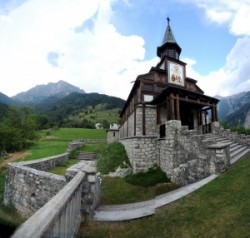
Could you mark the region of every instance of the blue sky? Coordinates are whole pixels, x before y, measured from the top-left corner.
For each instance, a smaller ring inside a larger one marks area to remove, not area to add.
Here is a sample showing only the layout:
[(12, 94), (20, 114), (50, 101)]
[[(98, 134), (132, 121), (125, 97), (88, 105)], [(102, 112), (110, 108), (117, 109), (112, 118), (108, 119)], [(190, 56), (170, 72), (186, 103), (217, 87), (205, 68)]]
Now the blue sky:
[(250, 27), (250, 0), (153, 0), (56, 0), (0, 0), (0, 68), (1, 92), (9, 96), (25, 91), (37, 85), (64, 80), (89, 92), (97, 92), (120, 97), (126, 99), (137, 75), (147, 73), (151, 67), (156, 65), (160, 60), (156, 55), (156, 48), (161, 44), (167, 25), (166, 17), (170, 16), (170, 23), (176, 39), (182, 49), (181, 60), (187, 63), (187, 76), (192, 77), (198, 81), (198, 85), (210, 96), (220, 95), (225, 96), (250, 90)]

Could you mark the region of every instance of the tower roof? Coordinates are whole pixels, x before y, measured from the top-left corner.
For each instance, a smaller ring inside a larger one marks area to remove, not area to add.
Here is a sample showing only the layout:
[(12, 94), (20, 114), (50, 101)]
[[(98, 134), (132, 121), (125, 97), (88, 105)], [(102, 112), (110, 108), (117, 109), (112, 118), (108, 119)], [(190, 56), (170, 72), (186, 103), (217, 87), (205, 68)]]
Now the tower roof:
[(160, 56), (158, 57), (163, 58), (164, 56), (168, 56), (176, 59), (179, 60), (179, 56), (181, 52), (181, 48), (176, 41), (172, 30), (169, 23), (170, 21), (169, 16), (167, 19), (168, 23), (165, 34), (163, 40), (162, 45), (158, 47), (157, 48), (157, 56)]
[(168, 23), (167, 27), (163, 40), (162, 45), (166, 43), (177, 43), (172, 30), (169, 23), (170, 21), (169, 16), (167, 19)]

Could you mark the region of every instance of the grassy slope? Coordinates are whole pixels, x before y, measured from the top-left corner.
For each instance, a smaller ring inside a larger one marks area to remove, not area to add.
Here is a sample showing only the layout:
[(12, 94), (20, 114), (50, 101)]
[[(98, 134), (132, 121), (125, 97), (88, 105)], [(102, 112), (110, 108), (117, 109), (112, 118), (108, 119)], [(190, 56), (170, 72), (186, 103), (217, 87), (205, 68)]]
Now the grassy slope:
[(84, 119), (86, 119), (93, 122), (94, 123), (102, 123), (104, 119), (110, 123), (108, 124), (115, 123), (117, 124), (120, 118), (119, 117), (119, 112), (121, 109), (119, 108), (107, 109), (104, 107), (105, 105), (100, 104), (95, 107), (87, 107), (84, 111), (79, 113), (75, 115), (72, 115), (68, 118), (74, 121), (80, 121)]
[[(32, 160), (42, 158), (59, 154), (64, 153), (70, 141), (77, 139), (106, 139), (106, 131), (102, 130), (88, 129), (63, 128), (58, 130), (44, 131), (41, 132), (41, 139), (33, 145), (29, 149), (32, 153), (18, 160)], [(11, 226), (17, 226), (22, 220), (14, 211), (13, 209), (4, 206), (0, 203), (0, 224), (8, 224)], [(3, 199), (3, 195), (4, 191), (6, 170), (4, 168), (0, 173), (0, 201), (4, 200)]]
[(81, 227), (79, 235), (84, 234), (84, 237), (133, 237), (186, 237), (249, 237), (250, 231), (250, 188), (249, 184), (250, 172), (250, 154), (230, 168), (227, 172), (223, 174), (213, 181), (197, 191), (175, 202), (158, 209), (156, 214), (153, 216), (132, 221), (112, 223), (104, 222), (89, 222)]

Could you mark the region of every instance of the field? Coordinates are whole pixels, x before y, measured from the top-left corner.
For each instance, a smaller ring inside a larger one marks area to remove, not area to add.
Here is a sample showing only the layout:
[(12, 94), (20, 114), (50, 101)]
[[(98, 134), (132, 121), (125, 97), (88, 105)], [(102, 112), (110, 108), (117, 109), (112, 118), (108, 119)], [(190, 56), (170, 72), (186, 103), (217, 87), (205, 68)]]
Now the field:
[(247, 156), (235, 164), (225, 173), (221, 175), (213, 181), (195, 192), (175, 202), (158, 209), (155, 215), (146, 218), (123, 222), (96, 222), (90, 221), (82, 225), (78, 237), (116, 237), (120, 238), (129, 237), (135, 237), (139, 238), (150, 237), (156, 238), (167, 237), (189, 238), (198, 237), (218, 237), (241, 238), (250, 237), (250, 188), (249, 184), (250, 172), (250, 155)]
[(119, 111), (121, 110), (120, 108), (106, 109), (105, 104), (100, 104), (94, 107), (88, 107), (83, 111), (85, 112), (81, 112), (75, 115), (70, 116), (68, 119), (75, 121), (80, 121), (84, 119), (91, 121), (94, 123), (103, 123), (101, 122), (106, 121), (109, 123), (107, 124), (118, 123), (119, 119)]
[[(81, 225), (78, 237), (139, 237), (152, 237), (156, 238), (165, 237), (237, 237), (249, 237), (250, 231), (250, 188), (249, 184), (250, 172), (250, 155), (248, 155), (236, 163), (226, 172), (205, 186), (191, 194), (177, 201), (157, 209), (156, 215), (131, 221), (110, 223), (111, 222), (98, 222), (88, 221)], [(62, 128), (64, 129), (44, 131), (40, 132), (40, 140), (30, 147), (28, 151), (20, 160), (28, 160), (41, 158), (65, 152), (69, 142), (75, 139), (102, 139), (106, 138), (106, 130), (100, 130), (72, 129)], [(140, 201), (145, 200), (168, 190), (164, 189), (174, 189), (174, 187), (166, 188), (165, 186), (171, 184), (167, 183), (163, 185), (149, 187), (127, 184), (123, 179), (103, 178), (103, 193), (102, 204), (111, 204)], [(0, 205), (0, 227), (2, 231), (1, 223), (6, 225), (15, 227), (23, 221), (15, 212), (13, 208)], [(87, 144), (84, 148), (85, 151), (104, 151), (105, 156), (113, 157), (112, 151), (117, 151), (113, 147), (109, 147), (104, 144)], [(4, 185), (6, 171), (2, 161), (0, 161), (0, 180), (0, 198), (3, 199)], [(123, 153), (119, 149), (116, 153), (120, 158)], [(62, 170), (68, 165), (62, 164)]]
[[(49, 130), (39, 132), (40, 136), (40, 140), (34, 143), (27, 151), (19, 152), (18, 155), (20, 156), (15, 156), (15, 154), (12, 154), (13, 159), (16, 161), (31, 160), (38, 159), (59, 154), (64, 153), (68, 146), (71, 141), (75, 139), (106, 139), (106, 130), (101, 130), (89, 129), (61, 128), (63, 129)], [(24, 220), (16, 214), (14, 209), (10, 207), (6, 207), (1, 202), (0, 207), (0, 227), (4, 224), (11, 227), (15, 227), (20, 224)], [(3, 201), (4, 188), (5, 184), (6, 166), (6, 160), (1, 159), (0, 162), (0, 200)]]

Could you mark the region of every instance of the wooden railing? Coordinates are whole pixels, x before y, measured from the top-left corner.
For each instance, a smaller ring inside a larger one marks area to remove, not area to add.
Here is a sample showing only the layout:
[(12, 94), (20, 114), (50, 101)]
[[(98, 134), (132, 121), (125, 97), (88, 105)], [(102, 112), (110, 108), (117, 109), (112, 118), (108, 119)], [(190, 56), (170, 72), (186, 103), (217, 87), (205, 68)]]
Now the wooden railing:
[(63, 237), (65, 238), (74, 237), (78, 231), (81, 221), (82, 221), (81, 210), (82, 183), (86, 174), (80, 171), (73, 179), (56, 195), (16, 230), (16, 232), (10, 237), (15, 238), (26, 237), (24, 238), (44, 237), (48, 238)]

